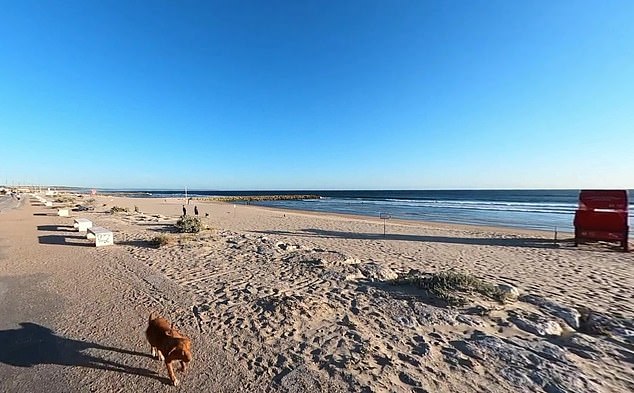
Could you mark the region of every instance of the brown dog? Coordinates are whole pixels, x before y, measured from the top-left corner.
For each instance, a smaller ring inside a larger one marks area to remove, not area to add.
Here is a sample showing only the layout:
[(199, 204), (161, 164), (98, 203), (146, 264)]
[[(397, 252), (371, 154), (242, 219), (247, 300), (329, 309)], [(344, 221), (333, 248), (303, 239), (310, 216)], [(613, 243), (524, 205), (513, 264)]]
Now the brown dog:
[(158, 360), (164, 360), (172, 384), (176, 386), (179, 382), (175, 375), (171, 363), (174, 361), (180, 361), (181, 371), (185, 371), (186, 364), (192, 360), (191, 349), (191, 340), (176, 330), (170, 322), (164, 318), (160, 317), (152, 318), (152, 313), (150, 313), (148, 321), (148, 326), (146, 330), (146, 336), (151, 348), (152, 357), (158, 356)]

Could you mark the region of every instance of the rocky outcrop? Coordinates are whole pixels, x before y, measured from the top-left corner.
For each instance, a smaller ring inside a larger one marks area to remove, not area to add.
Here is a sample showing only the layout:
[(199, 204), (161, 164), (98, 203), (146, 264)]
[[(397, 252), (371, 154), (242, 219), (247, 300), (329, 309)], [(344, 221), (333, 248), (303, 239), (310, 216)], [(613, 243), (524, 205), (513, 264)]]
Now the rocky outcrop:
[(509, 320), (513, 323), (520, 329), (539, 336), (558, 336), (562, 334), (563, 330), (560, 324), (556, 321), (547, 319), (541, 316), (535, 315), (531, 315), (530, 318), (515, 314), (510, 316)]
[(488, 335), (477, 330), (468, 339), (451, 342), (451, 344), (462, 353), (475, 361), (486, 364), (489, 372), (495, 372), (508, 383), (513, 386), (515, 392), (532, 392), (539, 391), (563, 393), (574, 393), (578, 392), (595, 393), (601, 392), (598, 388), (583, 371), (568, 359), (566, 355), (566, 350), (545, 341), (534, 342), (526, 341), (516, 338), (507, 339)]
[(520, 300), (534, 305), (538, 307), (543, 311), (554, 316), (562, 319), (571, 327), (576, 330), (580, 328), (580, 319), (581, 315), (577, 309), (567, 306), (559, 304), (551, 300), (535, 295), (528, 294), (520, 297)]

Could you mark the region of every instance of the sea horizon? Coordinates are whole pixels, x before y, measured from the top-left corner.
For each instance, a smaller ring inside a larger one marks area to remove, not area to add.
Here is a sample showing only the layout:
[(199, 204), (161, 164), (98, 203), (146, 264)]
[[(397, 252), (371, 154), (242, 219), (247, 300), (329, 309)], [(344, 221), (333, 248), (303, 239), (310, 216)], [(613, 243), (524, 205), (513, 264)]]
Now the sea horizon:
[[(254, 205), (296, 210), (356, 215), (372, 217), (389, 216), (390, 218), (456, 224), (479, 225), (540, 230), (569, 232), (573, 231), (574, 212), (577, 208), (579, 189), (451, 189), (447, 190), (187, 190), (187, 198), (196, 198), (234, 196), (284, 195), (317, 195), (319, 199), (283, 200), (249, 202)], [(163, 198), (172, 197), (185, 198), (185, 190), (155, 189), (99, 189), (101, 193), (122, 196)], [(629, 208), (634, 211), (634, 207), (630, 198)]]
[[(410, 189), (389, 190), (385, 189), (305, 189), (287, 190), (283, 189), (257, 190), (184, 189), (154, 188), (144, 187), (140, 188), (94, 188), (100, 194), (131, 197), (173, 198), (188, 198), (277, 195), (312, 195), (320, 198), (289, 200), (271, 200), (248, 202), (254, 205), (293, 210), (343, 214), (372, 217), (388, 217), (398, 219), (456, 224), (477, 225), (550, 231), (572, 232), (574, 215), (578, 205), (579, 189)], [(42, 186), (77, 192), (91, 192), (93, 188), (54, 186)], [(630, 197), (629, 210), (634, 212), (634, 205)], [(630, 213), (629, 222), (632, 226), (632, 214)], [(629, 189), (628, 194), (632, 194), (634, 190)]]

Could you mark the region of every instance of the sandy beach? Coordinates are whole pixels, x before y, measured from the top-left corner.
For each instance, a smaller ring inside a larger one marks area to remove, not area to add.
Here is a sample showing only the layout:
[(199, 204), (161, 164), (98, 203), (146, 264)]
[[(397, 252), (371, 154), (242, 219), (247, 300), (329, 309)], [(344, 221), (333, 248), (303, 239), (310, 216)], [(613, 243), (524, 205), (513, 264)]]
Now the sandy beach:
[[(197, 234), (174, 234), (173, 225), (182, 212), (183, 199), (129, 198), (102, 196), (76, 198), (75, 203), (94, 206), (94, 211), (74, 212), (64, 218), (25, 195), (18, 207), (0, 212), (0, 344), (7, 349), (0, 356), (0, 391), (15, 392), (122, 391), (373, 392), (634, 392), (634, 253), (622, 253), (607, 245), (573, 246), (569, 234), (560, 234), (557, 244), (549, 232), (387, 220), (384, 237), (382, 219), (271, 209), (257, 206), (195, 201), (185, 207), (193, 214), (194, 202), (207, 229)], [(149, 311), (160, 311), (193, 339), (194, 360), (177, 388), (169, 386), (165, 366), (151, 358), (143, 334)], [(450, 271), (467, 274), (510, 291), (504, 303), (473, 292), (464, 293), (460, 304), (443, 304), (409, 278)], [(72, 228), (75, 217), (84, 217), (114, 232), (115, 245), (97, 248)], [(169, 243), (156, 248), (151, 240), (162, 234)], [(127, 208), (129, 212), (110, 214), (112, 206)]]

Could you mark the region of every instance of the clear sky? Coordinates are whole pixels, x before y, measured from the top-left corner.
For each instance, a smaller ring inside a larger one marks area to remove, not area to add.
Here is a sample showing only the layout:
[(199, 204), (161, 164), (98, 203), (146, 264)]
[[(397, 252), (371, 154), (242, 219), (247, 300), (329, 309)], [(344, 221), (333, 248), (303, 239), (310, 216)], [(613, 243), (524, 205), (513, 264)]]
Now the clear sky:
[(634, 187), (634, 1), (386, 1), (258, 1), (21, 1), (0, 0), (0, 182), (59, 184), (92, 187), (243, 189), (381, 189)]

